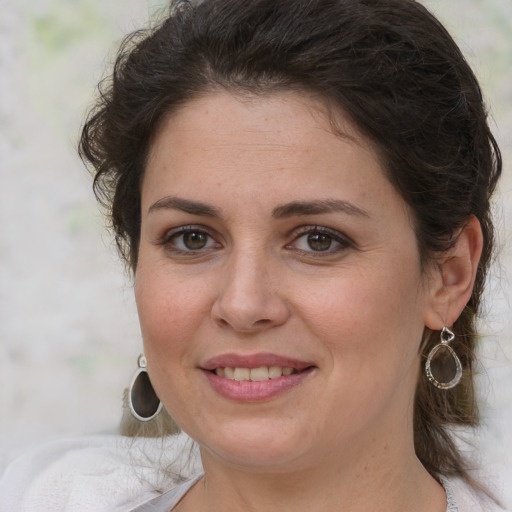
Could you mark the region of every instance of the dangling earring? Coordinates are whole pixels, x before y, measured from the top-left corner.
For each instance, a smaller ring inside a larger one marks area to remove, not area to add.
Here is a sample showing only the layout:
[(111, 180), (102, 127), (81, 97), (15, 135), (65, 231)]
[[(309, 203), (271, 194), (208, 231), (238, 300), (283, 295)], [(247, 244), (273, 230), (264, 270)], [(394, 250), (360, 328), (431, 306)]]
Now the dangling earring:
[(133, 416), (138, 420), (144, 422), (150, 421), (158, 415), (162, 408), (162, 404), (156, 394), (150, 381), (146, 367), (147, 363), (145, 356), (141, 354), (138, 359), (138, 368), (131, 382), (128, 392), (128, 405)]
[(438, 388), (445, 390), (453, 388), (460, 382), (462, 375), (462, 366), (460, 360), (455, 352), (449, 344), (455, 337), (454, 333), (444, 326), (440, 335), (440, 343), (433, 348), (428, 355), (425, 366), (426, 375), (432, 384)]

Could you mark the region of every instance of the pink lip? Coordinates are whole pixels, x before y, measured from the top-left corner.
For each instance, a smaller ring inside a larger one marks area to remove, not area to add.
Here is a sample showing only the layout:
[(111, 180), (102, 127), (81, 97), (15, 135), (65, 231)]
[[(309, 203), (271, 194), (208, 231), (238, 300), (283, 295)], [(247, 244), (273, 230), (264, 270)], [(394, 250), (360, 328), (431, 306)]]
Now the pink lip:
[[(206, 361), (201, 368), (209, 383), (216, 392), (225, 398), (240, 402), (255, 402), (268, 400), (298, 385), (314, 371), (316, 367), (311, 363), (269, 353), (263, 353), (248, 355), (242, 355), (233, 353), (216, 356)], [(299, 371), (290, 375), (262, 381), (236, 381), (218, 376), (212, 371), (218, 368), (255, 368), (264, 366), (272, 366), (289, 367)]]
[(215, 391), (225, 398), (240, 402), (255, 402), (268, 400), (298, 385), (314, 371), (314, 366), (302, 371), (302, 372), (263, 381), (236, 381), (221, 377), (210, 371), (202, 371)]
[(253, 368), (265, 366), (271, 366), (290, 367), (300, 371), (315, 365), (310, 362), (302, 361), (270, 353), (263, 353), (243, 355), (233, 353), (229, 353), (213, 357), (202, 364), (201, 368), (205, 370), (211, 371), (217, 368), (233, 367), (244, 368)]

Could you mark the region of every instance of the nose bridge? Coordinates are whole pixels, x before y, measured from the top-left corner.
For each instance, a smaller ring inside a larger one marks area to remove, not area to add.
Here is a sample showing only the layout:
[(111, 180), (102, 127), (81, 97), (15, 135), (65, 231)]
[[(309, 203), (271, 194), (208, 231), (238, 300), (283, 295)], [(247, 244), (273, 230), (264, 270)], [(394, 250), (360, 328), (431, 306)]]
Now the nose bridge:
[(251, 244), (244, 248), (237, 248), (226, 261), (220, 280), (219, 291), (212, 312), (216, 320), (222, 324), (231, 326), (234, 330), (242, 332), (251, 332), (278, 325), (286, 320), (288, 313), (288, 308), (286, 302), (278, 293), (278, 289), (275, 285), (276, 262), (270, 253), (256, 244)]

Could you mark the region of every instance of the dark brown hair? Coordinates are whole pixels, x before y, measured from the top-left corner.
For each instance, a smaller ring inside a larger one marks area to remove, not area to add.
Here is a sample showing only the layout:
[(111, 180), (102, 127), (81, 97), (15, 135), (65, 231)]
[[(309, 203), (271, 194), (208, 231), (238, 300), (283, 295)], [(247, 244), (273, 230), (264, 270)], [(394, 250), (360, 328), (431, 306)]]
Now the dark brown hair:
[[(99, 98), (84, 127), (79, 152), (95, 171), (94, 188), (98, 199), (107, 207), (119, 249), (127, 262), (136, 271), (140, 224), (140, 185), (150, 144), (163, 119), (197, 95), (220, 88), (236, 93), (257, 94), (282, 90), (308, 91), (343, 110), (377, 150), (388, 177), (412, 210), (420, 254), (424, 265), (451, 246), (457, 232), (471, 215), (476, 215), (483, 229), (484, 247), (471, 300), (453, 327), (456, 337), (452, 345), (462, 361), (465, 377), (454, 390), (442, 391), (430, 386), (423, 373), (416, 392), (414, 421), (416, 454), (431, 474), (468, 476), (466, 466), (449, 432), (449, 425), (476, 425), (478, 415), (474, 394), (472, 370), (476, 337), (475, 320), (493, 247), (493, 230), (490, 214), (490, 199), (501, 171), (501, 155), (487, 124), (487, 116), (478, 82), (453, 39), (430, 12), (414, 0), (209, 0), (193, 3), (173, 2), (169, 15), (157, 27), (133, 34), (123, 42), (112, 77), (101, 84)], [(425, 332), (422, 348), (422, 358), (438, 341), (439, 333)]]

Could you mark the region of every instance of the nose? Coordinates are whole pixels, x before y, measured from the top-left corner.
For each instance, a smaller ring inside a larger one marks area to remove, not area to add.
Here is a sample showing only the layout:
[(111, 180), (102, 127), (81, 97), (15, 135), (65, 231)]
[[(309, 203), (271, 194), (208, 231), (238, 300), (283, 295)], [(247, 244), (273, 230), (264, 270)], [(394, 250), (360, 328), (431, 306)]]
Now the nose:
[(282, 287), (279, 286), (278, 271), (268, 258), (239, 253), (235, 255), (227, 261), (222, 273), (219, 277), (220, 282), (218, 295), (212, 306), (212, 315), (215, 321), (222, 327), (229, 327), (238, 333), (255, 333), (284, 324), (289, 316), (289, 305), (282, 295)]

